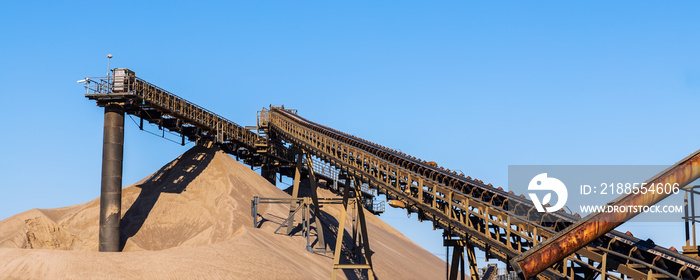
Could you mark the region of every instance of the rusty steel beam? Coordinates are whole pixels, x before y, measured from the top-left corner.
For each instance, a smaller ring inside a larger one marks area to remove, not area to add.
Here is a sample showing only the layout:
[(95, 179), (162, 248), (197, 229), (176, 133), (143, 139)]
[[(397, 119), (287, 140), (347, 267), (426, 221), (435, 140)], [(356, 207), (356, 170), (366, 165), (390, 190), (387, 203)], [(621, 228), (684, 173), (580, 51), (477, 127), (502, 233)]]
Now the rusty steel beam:
[[(593, 213), (578, 221), (544, 242), (512, 260), (511, 263), (521, 279), (531, 279), (541, 272), (587, 245), (623, 223), (638, 215), (641, 212), (624, 211), (626, 212), (603, 212)], [(699, 150), (646, 181), (647, 185), (655, 184), (677, 183), (680, 188), (694, 181), (700, 177), (700, 150)], [(647, 192), (643, 194), (639, 192), (635, 194), (628, 194), (619, 197), (610, 204), (623, 207), (632, 206), (647, 206), (656, 204), (671, 194), (664, 192)]]

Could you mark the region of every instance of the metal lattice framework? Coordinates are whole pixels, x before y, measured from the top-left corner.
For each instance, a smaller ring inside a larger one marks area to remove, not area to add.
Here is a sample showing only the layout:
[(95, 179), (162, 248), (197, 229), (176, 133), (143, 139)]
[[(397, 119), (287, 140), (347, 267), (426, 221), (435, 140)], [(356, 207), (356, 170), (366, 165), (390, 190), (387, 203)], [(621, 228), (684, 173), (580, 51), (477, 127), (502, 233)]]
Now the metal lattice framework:
[(174, 132), (182, 134), (184, 144), (184, 139), (212, 138), (229, 152), (238, 156), (247, 158), (256, 155), (259, 159), (262, 154), (269, 157), (285, 161), (293, 161), (293, 156), (289, 150), (282, 147), (268, 149), (268, 144), (265, 138), (236, 123), (137, 77), (133, 76), (133, 72), (124, 69), (126, 73), (113, 77), (98, 77), (86, 78), (85, 96), (98, 102), (98, 107), (109, 103), (118, 102), (126, 105), (126, 112), (154, 124)]
[[(496, 258), (507, 263), (512, 258), (526, 251), (576, 221), (578, 217), (562, 212), (541, 214), (537, 212), (531, 202), (523, 198), (485, 184), (430, 165), (388, 149), (314, 123), (282, 109), (273, 107), (269, 112), (270, 126), (283, 138), (347, 172), (357, 174), (381, 192), (404, 202), (411, 211), (418, 213), (419, 219), (431, 220), (439, 227), (462, 235), (471, 243)], [(697, 260), (670, 250), (616, 231), (612, 231), (569, 257), (539, 276), (550, 278), (590, 279), (598, 276), (620, 280), (622, 275), (635, 278), (651, 278), (696, 279), (700, 268)]]
[[(540, 214), (531, 202), (521, 197), (477, 180), (376, 144), (315, 123), (300, 117), (295, 111), (271, 106), (269, 110), (263, 109), (258, 115), (257, 133), (224, 118), (139, 78), (126, 69), (116, 69), (114, 77), (102, 77), (87, 79), (85, 96), (98, 102), (98, 106), (114, 103), (123, 105), (127, 113), (177, 133), (191, 140), (206, 138), (213, 140), (228, 152), (244, 159), (247, 164), (258, 166), (274, 166), (278, 172), (285, 173), (285, 168), (294, 167), (293, 148), (301, 150), (335, 168), (346, 177), (350, 176), (393, 199), (402, 201), (410, 212), (418, 213), (418, 219), (432, 221), (436, 228), (441, 228), (453, 235), (461, 236), (468, 246), (475, 246), (486, 252), (488, 257), (496, 258), (506, 263), (577, 221), (579, 217), (562, 212)], [(617, 231), (610, 232), (551, 267), (537, 277), (555, 279), (563, 278), (578, 279), (621, 279), (625, 277), (671, 279), (700, 279), (700, 261), (671, 250)]]

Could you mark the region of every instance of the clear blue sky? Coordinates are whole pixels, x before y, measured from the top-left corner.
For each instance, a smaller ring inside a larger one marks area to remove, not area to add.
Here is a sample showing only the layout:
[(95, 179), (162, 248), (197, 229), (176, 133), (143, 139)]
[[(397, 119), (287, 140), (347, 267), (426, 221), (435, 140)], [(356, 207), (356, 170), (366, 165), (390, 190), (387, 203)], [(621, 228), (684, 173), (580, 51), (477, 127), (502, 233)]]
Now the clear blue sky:
[[(700, 3), (693, 1), (271, 1), (224, 2), (136, 1), (104, 2), (9, 1), (0, 10), (0, 115), (2, 122), (0, 142), (0, 219), (34, 208), (54, 208), (88, 201), (99, 196), (102, 125), (102, 110), (84, 97), (80, 78), (106, 74), (106, 54), (113, 53), (112, 67), (129, 67), (141, 77), (243, 125), (254, 125), (256, 111), (270, 104), (284, 104), (312, 120), (468, 174), (498, 186), (506, 186), (508, 164), (671, 164), (700, 148), (700, 130), (696, 129), (700, 84)], [(124, 184), (133, 184), (188, 149), (139, 131), (131, 122), (126, 129)], [(391, 213), (386, 219), (433, 253), (444, 253), (436, 232), (401, 213)], [(657, 243), (679, 247), (684, 240), (679, 221), (671, 226), (680, 230), (664, 234), (648, 225), (628, 225), (635, 235), (654, 238)]]

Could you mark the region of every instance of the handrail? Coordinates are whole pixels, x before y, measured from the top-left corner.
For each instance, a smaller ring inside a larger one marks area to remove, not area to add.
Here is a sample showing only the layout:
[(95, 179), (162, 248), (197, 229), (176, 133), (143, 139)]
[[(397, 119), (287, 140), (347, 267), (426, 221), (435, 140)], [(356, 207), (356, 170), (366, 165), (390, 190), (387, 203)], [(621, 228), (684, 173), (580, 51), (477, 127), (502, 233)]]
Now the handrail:
[[(476, 246), (491, 252), (493, 256), (505, 262), (540, 243), (579, 218), (561, 211), (542, 215), (535, 211), (531, 202), (514, 194), (485, 185), (479, 181), (442, 171), (438, 175), (428, 168), (419, 167), (423, 172), (419, 173), (402, 163), (403, 159), (394, 157), (395, 161), (390, 161), (385, 150), (369, 147), (362, 142), (356, 141), (341, 133), (333, 134), (329, 132), (330, 128), (315, 124), (285, 110), (280, 110), (273, 107), (270, 111), (270, 126), (287, 141), (304, 149), (347, 172), (357, 172), (374, 187), (409, 204), (410, 211), (419, 212), (419, 219), (428, 219), (443, 228), (455, 231), (467, 237), (469, 242)], [(579, 251), (591, 255), (596, 255), (595, 250), (608, 243), (622, 238), (631, 242), (619, 242), (622, 251), (637, 247), (628, 243), (638, 243), (639, 239), (612, 231), (601, 237), (600, 243), (590, 244)], [(669, 261), (676, 261), (682, 266), (691, 264), (697, 272), (697, 263), (667, 249), (656, 247), (652, 249), (644, 249), (646, 254), (664, 257)], [(582, 266), (591, 271), (596, 271), (595, 265), (581, 261), (572, 255), (572, 264)], [(562, 274), (549, 268), (546, 272), (555, 278)], [(626, 268), (629, 272), (638, 270), (632, 268)], [(461, 186), (457, 182), (467, 182)], [(643, 272), (634, 272), (638, 275)]]
[(107, 77), (89, 77), (85, 79), (86, 96), (94, 98), (117, 96), (122, 96), (128, 98), (135, 98), (144, 105), (155, 107), (176, 118), (181, 119), (192, 125), (208, 130), (217, 135), (217, 142), (221, 144), (231, 140), (241, 143), (252, 148), (256, 142), (260, 140), (257, 134), (247, 130), (242, 126), (228, 119), (174, 94), (137, 77), (130, 77), (124, 80), (124, 91), (120, 92), (113, 92), (113, 85), (108, 81)]
[[(274, 131), (279, 138), (329, 164), (329, 173), (335, 167), (359, 177), (368, 190), (377, 190), (399, 200), (406, 202), (408, 211), (417, 212), (420, 220), (432, 220), (436, 226), (461, 235), (471, 244), (484, 250), (491, 256), (505, 262), (549, 238), (580, 218), (561, 211), (543, 214), (533, 210), (533, 205), (529, 200), (455, 172), (359, 138), (307, 120), (297, 115), (295, 110), (272, 106), (268, 110), (264, 109), (258, 113), (258, 130), (267, 129)], [(176, 119), (184, 126), (194, 126), (206, 131), (205, 135), (216, 135), (216, 142), (228, 145), (233, 148), (242, 146), (254, 152), (278, 161), (282, 164), (288, 164), (293, 160), (288, 155), (291, 149), (275, 141), (269, 143), (257, 134), (225, 118), (135, 76), (129, 76), (91, 77), (85, 79), (85, 95), (103, 105), (110, 102), (122, 102), (130, 106), (130, 114), (151, 110), (157, 110), (167, 117)], [(611, 244), (616, 244), (614, 258), (633, 249), (642, 254), (635, 261), (642, 261), (660, 257), (669, 265), (679, 265), (690, 269), (695, 277), (700, 276), (700, 262), (658, 246), (644, 244), (642, 240), (614, 231), (612, 231), (578, 251), (588, 259), (584, 262), (580, 255), (570, 255), (567, 259), (589, 271), (599, 271), (591, 260), (600, 259), (598, 252)], [(543, 276), (559, 277), (569, 273), (560, 268), (548, 268)], [(637, 277), (643, 273), (633, 268), (625, 269)], [(115, 80), (120, 83), (115, 89)], [(325, 165), (313, 164), (320, 167)]]
[[(374, 187), (378, 187), (385, 193), (410, 201), (412, 205), (421, 205), (420, 209), (415, 209), (431, 217), (446, 228), (451, 228), (461, 232), (475, 240), (485, 251), (489, 246), (504, 261), (517, 255), (525, 249), (531, 247), (533, 242), (529, 228), (521, 226), (529, 223), (517, 217), (506, 219), (510, 214), (505, 211), (493, 208), (485, 202), (455, 190), (450, 189), (435, 183), (431, 179), (386, 161), (355, 147), (346, 144), (296, 124), (287, 116), (282, 115), (279, 110), (273, 110), (270, 119), (270, 123), (277, 133), (284, 136), (294, 144), (311, 152), (322, 159), (359, 175)], [(494, 241), (489, 231), (495, 227), (507, 234), (509, 240), (504, 240), (505, 235), (499, 238), (501, 242)], [(480, 224), (473, 223), (470, 217), (477, 217), (486, 223)], [(555, 234), (544, 228), (538, 233), (552, 235)], [(520, 244), (513, 247), (513, 240)], [(518, 230), (512, 230), (513, 225), (517, 226)], [(510, 225), (506, 220), (514, 222)], [(521, 248), (520, 252), (514, 248)], [(517, 236), (520, 238), (509, 238)]]

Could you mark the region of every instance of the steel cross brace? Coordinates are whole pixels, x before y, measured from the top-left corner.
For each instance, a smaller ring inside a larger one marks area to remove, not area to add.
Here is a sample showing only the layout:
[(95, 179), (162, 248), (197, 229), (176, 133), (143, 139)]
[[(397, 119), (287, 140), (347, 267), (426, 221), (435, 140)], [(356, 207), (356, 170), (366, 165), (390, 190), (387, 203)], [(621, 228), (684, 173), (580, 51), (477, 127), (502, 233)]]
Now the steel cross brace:
[[(453, 247), (453, 253), (450, 268), (447, 272), (447, 279), (454, 280), (458, 279), (465, 280), (465, 261), (467, 258), (469, 262), (470, 278), (472, 280), (479, 280), (476, 258), (474, 248), (467, 240), (467, 238), (462, 238), (457, 235), (458, 239), (453, 239), (454, 236), (446, 230), (444, 236), (444, 240), (443, 245), (446, 246), (449, 253), (449, 247)], [(465, 248), (466, 250), (466, 257), (465, 254)]]
[[(313, 170), (313, 163), (310, 154), (301, 151), (297, 151), (294, 184), (292, 191), (292, 198), (294, 199), (299, 197), (299, 190), (302, 173), (302, 164), (306, 165), (309, 175), (309, 183), (311, 191), (311, 197), (313, 208), (314, 223), (317, 234), (317, 241), (315, 249), (311, 247), (307, 233), (307, 250), (311, 252), (327, 252), (324, 235), (324, 229), (323, 224), (320, 219), (320, 205), (317, 192), (317, 179)], [(298, 207), (298, 201), (292, 201), (290, 204), (290, 210), (289, 217), (286, 221), (287, 225), (287, 234), (291, 234), (293, 229), (294, 221), (294, 215)], [(306, 225), (308, 225), (310, 219), (305, 219)]]
[[(340, 264), (340, 258), (342, 251), (342, 246), (344, 239), (345, 231), (345, 227), (348, 211), (348, 207), (351, 201), (350, 198), (350, 181), (352, 180), (348, 174), (343, 190), (343, 200), (335, 245), (334, 256), (334, 261), (331, 279), (337, 279), (338, 270), (351, 269), (367, 269), (368, 279), (375, 279), (374, 276), (373, 267), (371, 259), (371, 253), (367, 231), (366, 222), (362, 205), (362, 196), (360, 184), (354, 184), (353, 192), (356, 194), (353, 199), (356, 206), (357, 214), (360, 226), (360, 235), (364, 249), (366, 264)], [(356, 231), (353, 229), (353, 247), (355, 244), (355, 237)], [(354, 181), (359, 182), (357, 175)], [(355, 226), (353, 221), (353, 227)]]

